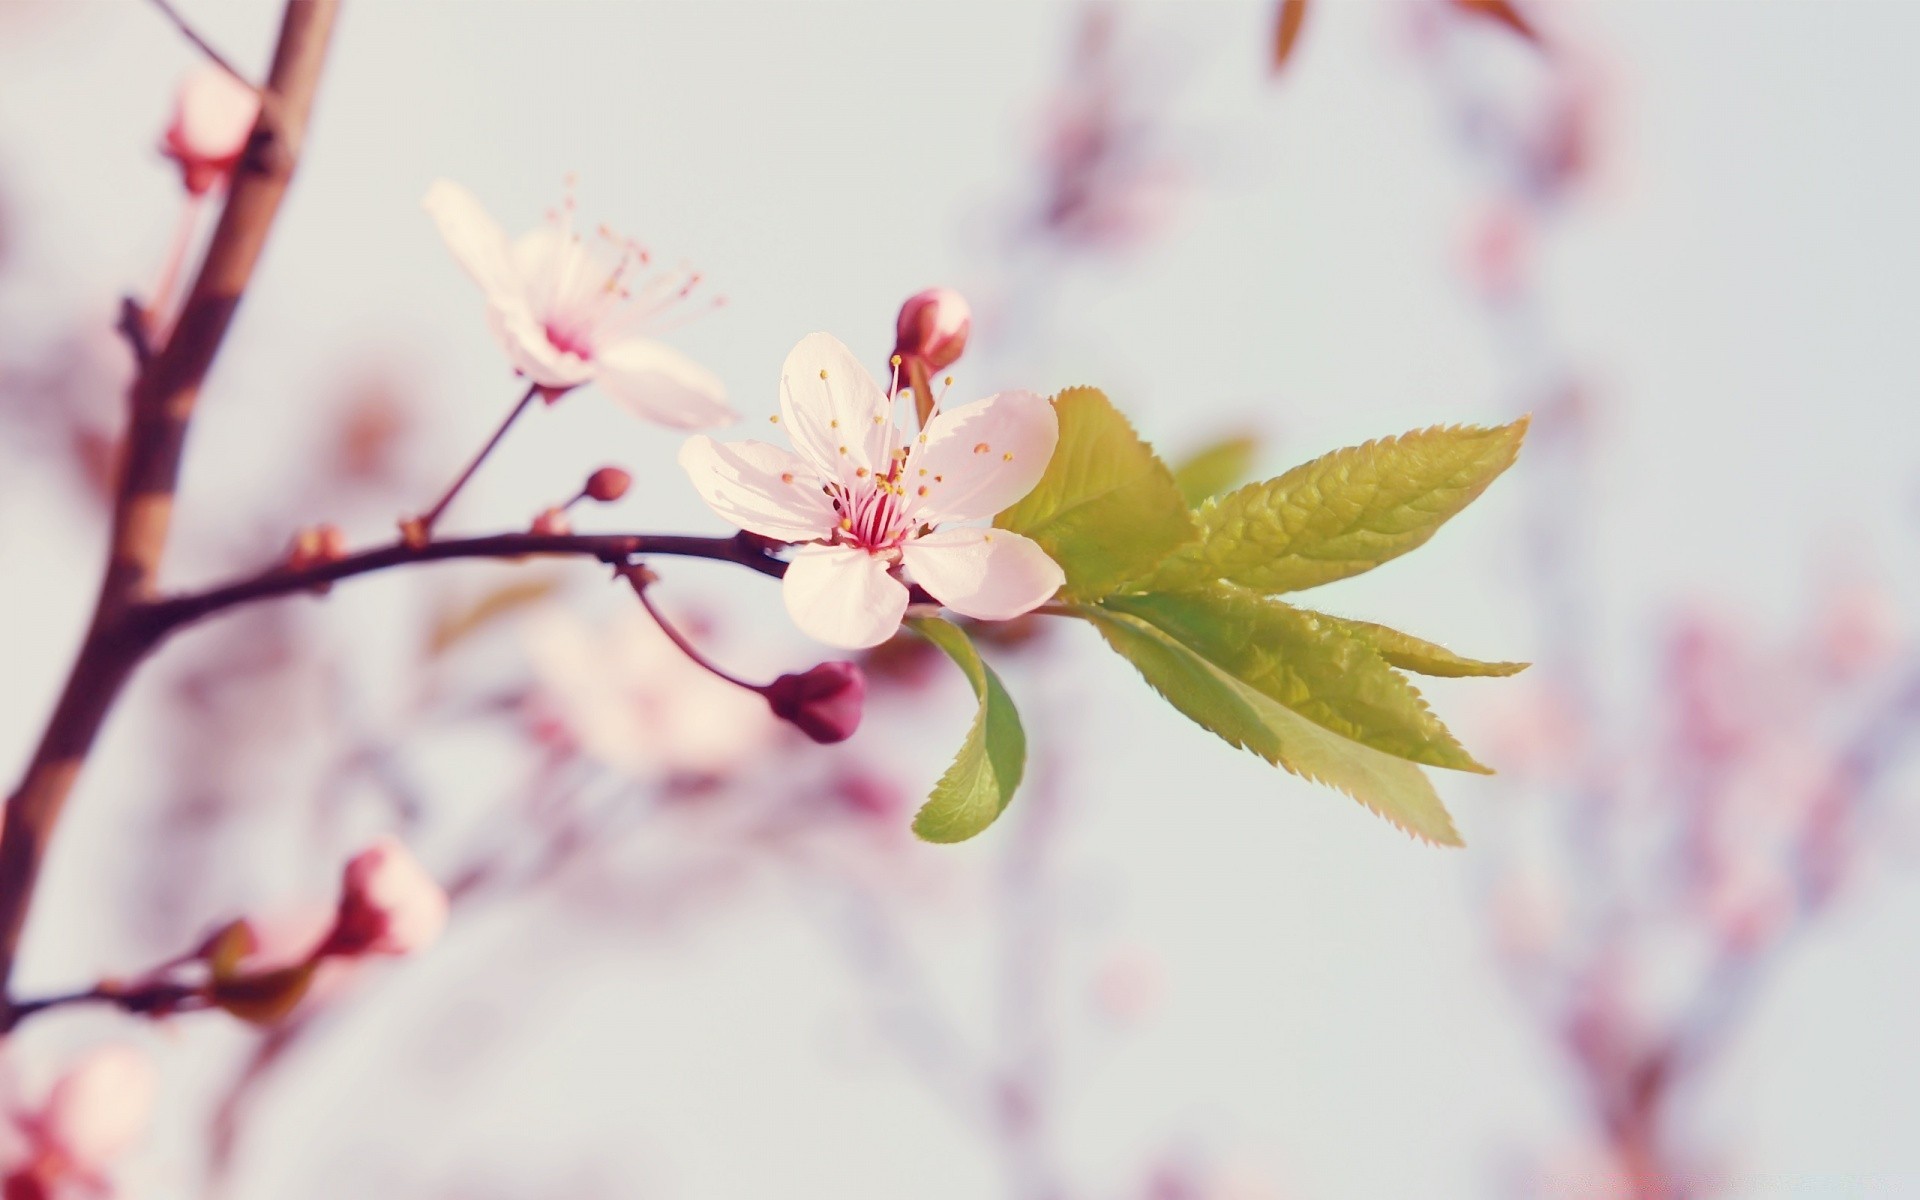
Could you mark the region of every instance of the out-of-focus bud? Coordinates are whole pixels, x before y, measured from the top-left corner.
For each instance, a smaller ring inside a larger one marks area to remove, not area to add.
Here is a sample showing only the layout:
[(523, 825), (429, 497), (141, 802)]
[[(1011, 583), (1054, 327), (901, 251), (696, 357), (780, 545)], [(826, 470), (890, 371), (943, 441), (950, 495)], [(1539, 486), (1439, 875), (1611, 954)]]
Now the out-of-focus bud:
[[(943, 370), (958, 360), (964, 352), (971, 326), (971, 308), (960, 294), (950, 288), (936, 287), (918, 293), (904, 303), (898, 315), (895, 354), (901, 358), (903, 369), (917, 362), (929, 373)], [(910, 377), (910, 371), (903, 371), (903, 382)]]
[(407, 955), (425, 948), (439, 936), (448, 919), (448, 899), (444, 891), (398, 840), (384, 837), (349, 861), (344, 871), (342, 894), (333, 929), (316, 955), (353, 956), (369, 954)]
[(833, 779), (830, 794), (848, 812), (860, 818), (871, 818), (889, 822), (906, 808), (907, 797), (903, 789), (891, 780), (865, 771), (852, 771)]
[(631, 477), (628, 472), (616, 467), (603, 467), (592, 474), (587, 481), (584, 494), (596, 502), (609, 503), (619, 500), (625, 495), (631, 484)]
[(322, 524), (299, 531), (295, 536), (288, 555), (287, 565), (290, 569), (299, 571), (337, 561), (347, 556), (348, 548), (344, 532), (335, 525)]
[(562, 536), (570, 534), (572, 530), (570, 519), (564, 510), (559, 508), (549, 508), (540, 513), (533, 522), (529, 531), (537, 535), (554, 536)]
[(130, 1046), (109, 1046), (93, 1051), (55, 1085), (48, 1100), (44, 1117), (45, 1134), (71, 1161), (98, 1169), (129, 1151), (147, 1130), (157, 1091), (157, 1075), (145, 1055)]
[(180, 165), (186, 189), (194, 196), (204, 195), (225, 182), (243, 153), (260, 109), (259, 93), (222, 69), (210, 66), (195, 71), (179, 86), (174, 114), (164, 137), (163, 151)]
[(802, 673), (783, 675), (760, 690), (775, 715), (797, 727), (818, 743), (829, 744), (847, 740), (857, 729), (861, 719), (866, 686), (864, 676), (856, 664), (844, 660), (820, 664)]

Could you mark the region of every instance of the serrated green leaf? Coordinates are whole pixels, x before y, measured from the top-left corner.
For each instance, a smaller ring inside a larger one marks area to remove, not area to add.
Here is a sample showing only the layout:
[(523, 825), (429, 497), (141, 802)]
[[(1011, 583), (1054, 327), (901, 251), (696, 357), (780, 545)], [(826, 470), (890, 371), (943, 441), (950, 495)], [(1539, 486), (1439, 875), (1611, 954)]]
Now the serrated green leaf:
[(1111, 647), (1135, 666), (1150, 685), (1184, 715), (1228, 742), (1310, 781), (1325, 784), (1343, 792), (1408, 833), (1437, 844), (1458, 846), (1462, 841), (1430, 781), (1418, 766), (1331, 733), (1220, 670), (1143, 620), (1089, 605), (1074, 610), (1096, 627)]
[(1207, 500), (1227, 492), (1243, 484), (1251, 474), (1259, 443), (1255, 435), (1243, 434), (1218, 441), (1196, 452), (1173, 468), (1174, 478), (1189, 508), (1197, 507)]
[(1300, 590), (1359, 574), (1420, 546), (1512, 464), (1526, 432), (1527, 418), (1500, 427), (1438, 427), (1335, 451), (1271, 480), (1246, 486), (1200, 509), (1201, 539), (1169, 558), (1145, 586), (1152, 590), (1173, 590), (1221, 580), (1270, 595)]
[(1061, 392), (1053, 401), (1060, 425), (1060, 440), (1043, 478), (1027, 496), (995, 518), (996, 526), (1031, 537), (1061, 566), (1066, 576), (1066, 596), (1093, 600), (1149, 573), (1167, 556), (1198, 538), (1198, 529), (1170, 471), (1097, 388), (1076, 388)]
[(1491, 774), (1471, 757), (1429, 709), (1409, 680), (1393, 669), (1369, 643), (1304, 610), (1224, 584), (1202, 590), (1109, 597), (1107, 607), (1144, 620), (1232, 676), (1326, 730), (1388, 754), (1428, 765)]
[(1441, 646), (1379, 624), (1314, 613), (1316, 617), (1368, 642), (1394, 667), (1434, 677), (1503, 677), (1518, 674), (1532, 664), (1524, 662), (1481, 661), (1459, 655)]
[(914, 833), (929, 842), (948, 843), (969, 839), (987, 828), (1008, 805), (1023, 775), (1026, 750), (1025, 734), (1009, 694), (961, 629), (943, 620), (933, 618), (909, 620), (910, 627), (949, 655), (961, 667), (981, 704), (960, 751), (913, 820)]

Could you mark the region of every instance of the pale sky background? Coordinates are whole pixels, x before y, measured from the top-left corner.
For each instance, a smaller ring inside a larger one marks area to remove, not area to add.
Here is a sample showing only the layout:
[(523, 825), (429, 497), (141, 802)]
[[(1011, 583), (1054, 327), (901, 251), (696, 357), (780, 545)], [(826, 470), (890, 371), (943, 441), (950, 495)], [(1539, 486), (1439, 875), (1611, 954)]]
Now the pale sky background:
[[(513, 229), (534, 221), (576, 171), (582, 210), (697, 262), (731, 302), (675, 339), (722, 374), (750, 418), (771, 408), (777, 364), (802, 333), (828, 328), (878, 363), (898, 299), (931, 282), (986, 286), (990, 209), (1024, 183), (1028, 120), (1063, 54), (1072, 9), (1039, 3), (679, 4), (350, 1), (301, 176), (206, 399), (189, 460), (183, 520), (218, 521), (273, 476), (270, 455), (343, 359), (397, 360), (443, 412), (449, 469), (512, 398), (474, 297), (417, 206), (436, 175), (464, 181)], [(1912, 598), (1920, 306), (1918, 4), (1704, 2), (1573, 5), (1561, 21), (1612, 83), (1603, 183), (1553, 242), (1546, 268), (1556, 333), (1603, 390), (1602, 526), (1594, 543), (1608, 656), (1624, 663), (1669, 599), (1710, 599), (1776, 630), (1802, 610), (1820, 570), (1864, 562)], [(1071, 868), (1106, 919), (1095, 943), (1147, 946), (1165, 962), (1166, 1002), (1124, 1039), (1074, 1048), (1062, 1144), (1087, 1178), (1110, 1179), (1169, 1136), (1265, 1167), (1302, 1198), (1491, 1195), (1505, 1149), (1573, 1126), (1567, 1100), (1488, 962), (1471, 903), (1475, 851), (1437, 852), (1186, 727), (1115, 662), (1086, 653), (1070, 686), (1084, 748)], [(1503, 419), (1518, 402), (1454, 264), (1475, 186), (1400, 36), (1405, 10), (1387, 3), (1323, 4), (1284, 86), (1264, 76), (1269, 4), (1169, 3), (1126, 10), (1186, 78), (1172, 113), (1202, 171), (1169, 237), (1124, 266), (1076, 269), (1063, 290), (1059, 335), (1017, 378), (966, 378), (964, 387), (1103, 385), (1158, 442), (1176, 450), (1248, 423), (1272, 433), (1275, 470), (1335, 446), (1440, 421)], [(519, 1085), (449, 1106), (443, 1138), (385, 1152), (417, 1167), (516, 1162), (499, 1187), (606, 1146), (639, 1195), (975, 1197), (994, 1193), (998, 1168), (890, 1059), (845, 1045), (862, 1011), (815, 930), (775, 905), (610, 959), (589, 992), (540, 999)], [(68, 0), (0, 25), (0, 176), (19, 219), (7, 338), (27, 340), (147, 279), (172, 221), (177, 185), (151, 149), (189, 49), (142, 3)], [(1713, 1113), (1747, 1165), (1738, 1196), (1920, 1195), (1919, 877), (1877, 879), (1794, 960), (1744, 1033)], [(90, 601), (96, 554), (46, 505), (51, 489), (31, 471), (0, 482), (0, 760), (25, 754)], [(1535, 655), (1513, 542), (1525, 490), (1509, 480), (1420, 555), (1329, 593), (1328, 604), (1494, 658)], [(614, 452), (647, 470), (616, 520), (663, 529), (716, 527), (670, 464), (674, 440), (585, 395), (545, 414), (491, 466), (462, 521), (509, 523)], [(377, 1066), (435, 1025), (400, 986), (367, 1024), (364, 1061), (327, 1060), (278, 1110), (252, 1195), (357, 1195), (318, 1126), (413, 1101), (384, 1091)], [(138, 770), (132, 746), (112, 747), (80, 799), (51, 900), (83, 895), (84, 857), (112, 780)], [(277, 5), (182, 2), (242, 61), (264, 61)], [(1441, 780), (1470, 845), (1520, 799), (1469, 776)], [(1436, 707), (1463, 717), (1494, 683), (1435, 686)], [(963, 996), (977, 929), (966, 927), (941, 969)], [(754, 611), (781, 620), (772, 592), (741, 591)], [(376, 587), (348, 611), (379, 620)]]

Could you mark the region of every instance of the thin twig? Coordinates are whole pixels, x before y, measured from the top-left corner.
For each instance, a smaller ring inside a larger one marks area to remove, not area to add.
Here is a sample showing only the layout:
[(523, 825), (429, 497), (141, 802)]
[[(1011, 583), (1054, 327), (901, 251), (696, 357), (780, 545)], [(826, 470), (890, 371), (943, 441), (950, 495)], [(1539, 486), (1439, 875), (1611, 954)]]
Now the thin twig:
[(536, 383), (530, 386), (483, 446), (435, 504), (423, 515), (403, 523), (403, 529), (411, 540), (423, 542), (430, 538), (435, 525), (448, 507), (504, 438), (506, 434), (542, 390)]
[(187, 19), (167, 0), (150, 0), (151, 4), (197, 49), (216, 66), (238, 81), (257, 93), (262, 93), (263, 89), (239, 70), (232, 62), (195, 29)]

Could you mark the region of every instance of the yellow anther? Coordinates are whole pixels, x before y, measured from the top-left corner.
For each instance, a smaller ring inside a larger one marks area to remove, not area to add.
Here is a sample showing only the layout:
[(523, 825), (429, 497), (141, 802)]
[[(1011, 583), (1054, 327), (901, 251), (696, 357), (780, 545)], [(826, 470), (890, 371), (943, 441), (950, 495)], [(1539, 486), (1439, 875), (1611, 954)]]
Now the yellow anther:
[(891, 355), (890, 363), (896, 367), (902, 365), (903, 360), (902, 356), (898, 354)]
[(923, 497), (929, 493), (929, 488), (925, 485), (920, 485), (917, 490), (917, 495)]
[(783, 473), (781, 477), (783, 483), (790, 484), (794, 482), (794, 475), (791, 473)]
[(1005, 452), (1003, 455), (1003, 461), (1011, 462), (1013, 460), (1014, 456), (1012, 452)]
[(838, 453), (842, 456), (846, 456), (849, 452), (847, 446), (843, 445), (838, 447)]
[(839, 423), (837, 419), (830, 420), (830, 427), (836, 429), (839, 427)]
[(819, 370), (819, 378), (825, 381), (828, 377), (828, 373), (827, 369), (823, 368)]

